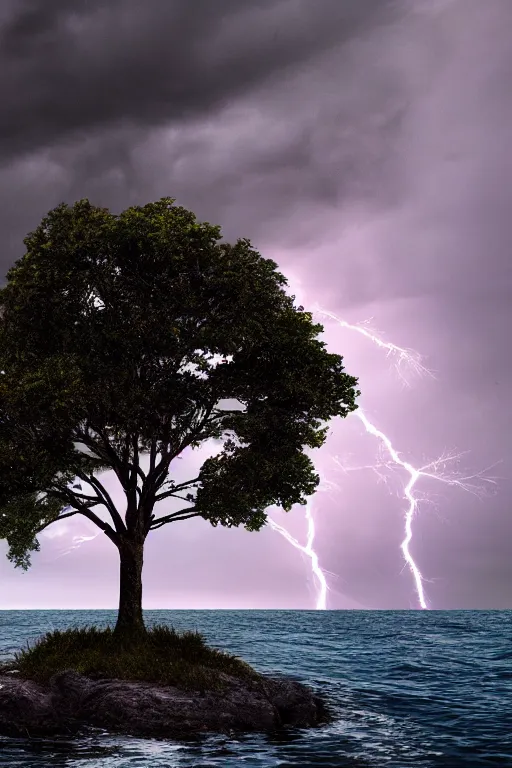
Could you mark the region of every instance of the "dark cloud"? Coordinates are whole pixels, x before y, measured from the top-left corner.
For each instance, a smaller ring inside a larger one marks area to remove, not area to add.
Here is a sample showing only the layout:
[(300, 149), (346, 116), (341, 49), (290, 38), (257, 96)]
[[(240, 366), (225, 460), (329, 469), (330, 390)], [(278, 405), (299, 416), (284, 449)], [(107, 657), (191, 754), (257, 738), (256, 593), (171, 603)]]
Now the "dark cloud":
[(50, 2), (43, 4), (36, 1), (17, 4), (0, 31), (0, 98), (3, 106), (0, 121), (0, 146), (3, 159), (122, 124), (150, 127), (205, 114), (256, 87), (284, 70), (306, 64), (315, 54), (355, 36), (368, 25), (378, 24), (390, 4), (384, 0), (369, 0), (359, 3), (339, 3), (334, 0), (319, 0), (313, 5), (305, 0), (252, 0), (249, 4), (232, 0), (180, 2), (176, 0), (153, 0), (150, 4), (119, 0), (107, 4), (89, 0), (80, 3)]

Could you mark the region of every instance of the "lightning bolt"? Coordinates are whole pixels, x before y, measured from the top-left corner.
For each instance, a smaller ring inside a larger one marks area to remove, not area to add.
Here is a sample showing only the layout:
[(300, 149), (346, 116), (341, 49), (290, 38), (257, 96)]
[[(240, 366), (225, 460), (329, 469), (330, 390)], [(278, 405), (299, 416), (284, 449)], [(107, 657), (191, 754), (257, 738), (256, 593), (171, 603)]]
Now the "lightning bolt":
[[(84, 536), (76, 535), (72, 537), (71, 541), (71, 545), (64, 551), (58, 554), (53, 560), (59, 559), (67, 555), (74, 550), (80, 547), (83, 543), (94, 540), (102, 532), (99, 531), (93, 535), (89, 536)], [(71, 506), (67, 506), (60, 511), (64, 514), (72, 509)], [(82, 490), (82, 487), (80, 483), (75, 483), (71, 488), (77, 488)]]
[(325, 575), (319, 564), (319, 559), (313, 547), (315, 532), (315, 525), (311, 507), (311, 501), (308, 500), (305, 511), (305, 515), (308, 525), (307, 541), (305, 545), (301, 545), (298, 540), (289, 533), (285, 528), (269, 518), (268, 521), (271, 528), (282, 535), (290, 544), (310, 558), (312, 571), (319, 585), (316, 601), (316, 609), (321, 610), (325, 610), (327, 606), (327, 597), (328, 587)]
[[(404, 537), (400, 546), (405, 563), (412, 575), (419, 607), (425, 611), (429, 606), (424, 585), (425, 580), (410, 551), (410, 546), (413, 536), (413, 519), (418, 511), (419, 499), (414, 492), (416, 484), (421, 477), (429, 478), (450, 486), (455, 486), (479, 496), (482, 490), (481, 481), (496, 486), (496, 478), (486, 477), (485, 473), (499, 462), (478, 473), (464, 477), (459, 477), (442, 473), (441, 468), (451, 461), (458, 460), (462, 454), (444, 455), (419, 469), (401, 458), (391, 439), (371, 422), (362, 409), (359, 408), (349, 416), (358, 418), (363, 425), (366, 432), (379, 440), (382, 452), (388, 454), (389, 460), (369, 467), (356, 467), (348, 469), (373, 469), (381, 480), (386, 480), (386, 476), (378, 470), (382, 467), (388, 470), (399, 468), (407, 473), (408, 479), (403, 488), (403, 494), (408, 504), (404, 517)], [(404, 373), (404, 367), (418, 376), (428, 375), (435, 378), (432, 372), (423, 365), (421, 355), (415, 351), (407, 349), (385, 341), (369, 327), (369, 321), (359, 325), (351, 324), (316, 305), (313, 311), (331, 319), (340, 326), (364, 336), (370, 341), (394, 358), (395, 367), (403, 383), (409, 386), (409, 382)], [(318, 556), (313, 547), (315, 536), (315, 523), (309, 501), (305, 512), (308, 525), (307, 543), (304, 547), (282, 526), (268, 518), (269, 526), (284, 537), (291, 544), (310, 558), (312, 570), (319, 586), (316, 603), (316, 609), (326, 609), (328, 588), (325, 573), (320, 566)], [(339, 463), (338, 457), (333, 457), (334, 461), (344, 472), (348, 470)]]
[(408, 507), (404, 519), (404, 538), (401, 544), (401, 548), (404, 559), (412, 574), (419, 604), (422, 609), (428, 609), (428, 605), (424, 587), (424, 578), (421, 573), (411, 554), (409, 547), (413, 536), (412, 527), (413, 519), (418, 510), (419, 499), (413, 494), (413, 490), (420, 477), (427, 477), (451, 486), (457, 486), (469, 492), (477, 493), (478, 489), (470, 484), (471, 479), (480, 478), (487, 482), (495, 484), (495, 479), (483, 477), (485, 471), (463, 478), (445, 476), (436, 471), (439, 466), (453, 460), (460, 458), (461, 454), (440, 458), (423, 467), (416, 468), (408, 462), (401, 459), (399, 454), (393, 445), (389, 437), (376, 427), (366, 416), (362, 410), (359, 409), (353, 413), (362, 423), (367, 433), (377, 438), (384, 445), (390, 456), (393, 463), (402, 468), (408, 473), (409, 479), (404, 487), (404, 495), (408, 503)]
[[(271, 518), (267, 517), (267, 521), (272, 530), (276, 531), (288, 541), (292, 546), (300, 551), (311, 560), (311, 567), (313, 575), (318, 585), (318, 590), (316, 600), (316, 609), (324, 611), (327, 607), (327, 594), (329, 590), (326, 578), (326, 572), (320, 567), (319, 558), (313, 547), (315, 536), (315, 523), (312, 510), (312, 503), (310, 498), (307, 502), (305, 510), (305, 516), (307, 523), (307, 540), (305, 545), (300, 544), (298, 540), (290, 534), (288, 530)], [(319, 486), (319, 491), (323, 491), (332, 488), (340, 489), (337, 485), (324, 479)]]
[(420, 376), (427, 375), (435, 378), (433, 372), (423, 365), (422, 358), (420, 354), (414, 350), (403, 348), (392, 343), (384, 341), (377, 332), (371, 329), (370, 324), (373, 318), (371, 318), (359, 324), (351, 324), (344, 320), (316, 305), (315, 304), (313, 311), (335, 321), (338, 325), (347, 329), (358, 333), (364, 336), (378, 347), (385, 350), (388, 357), (393, 356), (395, 367), (404, 384), (409, 385), (409, 381), (404, 374), (404, 368)]
[(85, 542), (94, 540), (100, 534), (98, 533), (91, 536), (74, 536), (72, 539), (72, 544), (66, 551), (62, 552), (55, 557), (55, 560), (65, 556), (74, 550), (80, 547)]

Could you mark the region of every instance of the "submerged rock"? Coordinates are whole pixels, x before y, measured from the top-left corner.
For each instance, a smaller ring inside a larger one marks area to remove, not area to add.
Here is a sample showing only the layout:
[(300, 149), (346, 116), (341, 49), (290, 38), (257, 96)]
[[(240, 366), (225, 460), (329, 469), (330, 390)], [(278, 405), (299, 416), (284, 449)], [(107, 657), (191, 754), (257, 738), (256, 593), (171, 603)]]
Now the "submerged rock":
[(288, 725), (303, 727), (317, 726), (330, 720), (325, 705), (306, 685), (287, 679), (261, 677), (260, 681), (245, 681), (223, 674), (224, 691), (185, 691), (172, 686), (125, 680), (93, 680), (68, 669), (53, 676), (47, 686), (11, 675), (0, 674), (0, 735), (39, 736), (75, 732), (84, 726), (97, 726), (109, 731), (140, 737), (177, 737), (201, 732), (266, 731)]

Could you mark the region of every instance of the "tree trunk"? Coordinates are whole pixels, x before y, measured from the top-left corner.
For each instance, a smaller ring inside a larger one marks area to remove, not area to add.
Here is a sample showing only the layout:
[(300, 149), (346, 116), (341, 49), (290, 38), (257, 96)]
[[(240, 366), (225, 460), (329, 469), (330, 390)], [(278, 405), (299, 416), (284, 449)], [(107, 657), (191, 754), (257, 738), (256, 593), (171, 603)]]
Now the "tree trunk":
[(119, 545), (120, 561), (120, 591), (118, 616), (114, 634), (129, 640), (146, 633), (142, 612), (142, 575), (144, 540), (123, 536)]

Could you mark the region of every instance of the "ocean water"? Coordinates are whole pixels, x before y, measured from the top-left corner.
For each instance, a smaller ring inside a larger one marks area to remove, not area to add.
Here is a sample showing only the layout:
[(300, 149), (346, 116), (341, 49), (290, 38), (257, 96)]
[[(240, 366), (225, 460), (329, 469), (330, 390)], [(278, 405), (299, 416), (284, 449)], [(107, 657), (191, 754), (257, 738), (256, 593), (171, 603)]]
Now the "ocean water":
[[(262, 672), (286, 674), (309, 684), (327, 697), (337, 710), (334, 723), (314, 730), (292, 729), (279, 734), (242, 736), (232, 740), (224, 736), (207, 736), (186, 742), (149, 740), (112, 736), (97, 729), (75, 739), (16, 739), (0, 737), (0, 765), (14, 767), (124, 768), (150, 766), (154, 768), (258, 767), (303, 768), (310, 766), (345, 768), (479, 768), (485, 766), (512, 766), (512, 611), (160, 611), (145, 611), (146, 624), (163, 623), (182, 629), (200, 630), (210, 644), (239, 655)], [(49, 630), (84, 625), (114, 625), (116, 611), (65, 611), (0, 611), (0, 659), (8, 658), (19, 648)]]

